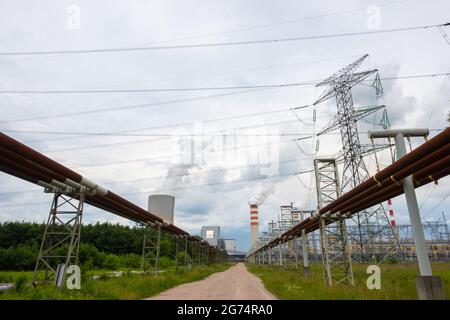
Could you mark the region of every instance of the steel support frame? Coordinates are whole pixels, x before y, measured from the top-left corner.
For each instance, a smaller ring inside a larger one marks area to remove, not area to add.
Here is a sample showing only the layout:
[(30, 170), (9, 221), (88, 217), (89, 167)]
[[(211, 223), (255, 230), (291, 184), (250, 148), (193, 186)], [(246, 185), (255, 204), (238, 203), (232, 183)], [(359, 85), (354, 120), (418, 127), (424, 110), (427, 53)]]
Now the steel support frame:
[(141, 274), (144, 274), (148, 272), (151, 272), (157, 275), (159, 274), (159, 261), (160, 255), (161, 233), (161, 223), (150, 223), (144, 226), (144, 230), (143, 245), (141, 263)]
[(354, 286), (354, 279), (351, 259), (346, 230), (346, 225), (345, 220), (341, 218), (335, 219), (329, 219), (325, 217), (320, 217), (321, 248), (325, 285), (332, 286), (342, 283)]
[[(325, 285), (332, 286), (341, 283), (350, 285), (354, 285), (354, 281), (351, 256), (350, 253), (345, 218), (339, 217), (328, 217), (324, 214), (320, 216), (320, 243)], [(341, 194), (337, 164), (336, 159), (315, 159), (314, 164), (318, 205), (318, 209), (338, 198)]]
[[(44, 278), (42, 282), (49, 282), (54, 281), (55, 285), (61, 286), (65, 279), (65, 272), (69, 266), (78, 264), (78, 256), (81, 233), (81, 226), (86, 190), (84, 187), (70, 196), (57, 192), (54, 194), (50, 210), (35, 267), (32, 281), (33, 285), (37, 285), (40, 271), (44, 271)], [(56, 275), (57, 269), (59, 264), (63, 264), (61, 269), (62, 275), (61, 281), (57, 282)]]
[[(189, 270), (188, 269), (188, 241), (187, 236), (175, 236), (175, 271), (177, 272), (180, 266), (183, 266), (185, 271)], [(183, 255), (178, 254), (183, 251)]]

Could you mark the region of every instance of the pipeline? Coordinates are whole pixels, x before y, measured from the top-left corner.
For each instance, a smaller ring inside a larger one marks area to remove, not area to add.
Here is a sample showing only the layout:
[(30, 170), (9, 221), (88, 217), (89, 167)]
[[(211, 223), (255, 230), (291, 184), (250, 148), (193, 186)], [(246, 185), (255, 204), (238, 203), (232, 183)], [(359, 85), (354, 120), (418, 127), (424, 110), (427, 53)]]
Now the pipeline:
[[(415, 188), (417, 188), (432, 182), (436, 183), (441, 178), (450, 174), (450, 128), (446, 128), (445, 130), (370, 178), (343, 195), (317, 211), (315, 216), (306, 218), (298, 224), (294, 226), (272, 241), (254, 252), (258, 252), (265, 249), (290, 240), (300, 235), (304, 229), (306, 233), (319, 229), (320, 216), (325, 215), (325, 216), (349, 218), (354, 214), (386, 200), (397, 196), (403, 194), (403, 189), (401, 181), (408, 176), (412, 176)], [(330, 218), (325, 224), (329, 224), (334, 221)]]
[(446, 129), (425, 143), (415, 149), (409, 153), (381, 171), (343, 195), (336, 200), (329, 204), (319, 210), (320, 214), (328, 211), (332, 208), (350, 199), (354, 196), (365, 191), (366, 190), (398, 172), (402, 169), (427, 156), (431, 153), (447, 145), (450, 141), (450, 128), (446, 128)]
[(161, 218), (136, 205), (77, 173), (29, 147), (10, 137), (0, 132), (0, 170), (8, 174), (31, 183), (44, 187), (47, 191), (56, 192), (77, 198), (77, 194), (83, 187), (87, 189), (85, 201), (89, 204), (101, 209), (131, 220), (139, 223), (161, 224), (161, 229), (166, 232), (178, 236), (186, 236), (190, 241), (201, 242), (204, 240), (191, 236), (185, 231), (172, 224), (165, 223)]

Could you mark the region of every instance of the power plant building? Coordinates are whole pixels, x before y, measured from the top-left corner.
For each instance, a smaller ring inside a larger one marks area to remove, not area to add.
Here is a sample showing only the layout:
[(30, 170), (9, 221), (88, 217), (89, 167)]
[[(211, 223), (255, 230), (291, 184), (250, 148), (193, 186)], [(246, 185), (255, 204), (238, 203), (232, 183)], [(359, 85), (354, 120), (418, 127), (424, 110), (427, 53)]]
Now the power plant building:
[(219, 242), (220, 236), (220, 227), (218, 226), (203, 226), (201, 230), (201, 236), (203, 240), (207, 241), (210, 245), (215, 246), (219, 246), (220, 244), (220, 240)]
[(226, 250), (228, 254), (233, 253), (236, 251), (236, 246), (235, 239), (223, 239), (224, 247), (225, 251)]
[(175, 197), (168, 195), (162, 195), (156, 194), (158, 195), (150, 195), (148, 198), (148, 211), (153, 214), (161, 218), (168, 223), (174, 224), (174, 215)]

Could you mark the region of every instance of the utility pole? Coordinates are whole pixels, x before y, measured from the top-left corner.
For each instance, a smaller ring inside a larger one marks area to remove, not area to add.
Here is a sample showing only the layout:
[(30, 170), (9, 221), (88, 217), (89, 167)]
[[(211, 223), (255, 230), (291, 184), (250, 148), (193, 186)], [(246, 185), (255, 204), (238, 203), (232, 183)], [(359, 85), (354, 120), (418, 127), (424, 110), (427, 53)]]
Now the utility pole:
[[(419, 299), (424, 300), (444, 299), (444, 291), (441, 279), (437, 276), (432, 276), (432, 270), (425, 238), (414, 186), (414, 182), (411, 175), (402, 180), (403, 187), (409, 215), (414, 242), (416, 249), (417, 258), (421, 276), (416, 278), (416, 286)], [(390, 138), (394, 137), (397, 153), (397, 161), (407, 154), (407, 152), (404, 139), (412, 137), (427, 137), (429, 133), (429, 129), (399, 129), (393, 130), (369, 131), (369, 138)]]

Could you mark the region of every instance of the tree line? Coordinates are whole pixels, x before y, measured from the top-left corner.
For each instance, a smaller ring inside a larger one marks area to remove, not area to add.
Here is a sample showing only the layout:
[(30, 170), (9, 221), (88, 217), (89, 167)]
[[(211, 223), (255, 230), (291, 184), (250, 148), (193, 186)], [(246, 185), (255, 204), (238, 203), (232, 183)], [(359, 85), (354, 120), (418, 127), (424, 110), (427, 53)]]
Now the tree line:
[[(137, 226), (132, 227), (108, 223), (81, 225), (81, 241), (79, 251), (79, 264), (86, 269), (103, 269), (116, 270), (122, 268), (140, 268), (144, 229)], [(45, 228), (45, 224), (41, 223), (13, 222), (0, 223), (0, 270), (33, 270), (35, 265)], [(163, 233), (161, 237), (160, 254), (160, 263), (161, 267), (172, 264), (174, 259), (176, 248), (175, 240), (170, 236)]]

